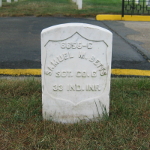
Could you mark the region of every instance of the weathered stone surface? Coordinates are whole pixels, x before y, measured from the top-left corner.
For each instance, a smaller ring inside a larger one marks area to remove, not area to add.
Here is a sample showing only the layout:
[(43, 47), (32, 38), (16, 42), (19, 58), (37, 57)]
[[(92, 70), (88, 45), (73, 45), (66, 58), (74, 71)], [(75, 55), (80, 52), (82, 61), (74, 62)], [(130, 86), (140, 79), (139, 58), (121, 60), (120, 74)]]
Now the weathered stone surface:
[(110, 81), (111, 68), (112, 46), (112, 33), (105, 29), (100, 27), (87, 24), (77, 23), (67, 23), (69, 24), (64, 24), (50, 27), (43, 30), (41, 34), (41, 45), (42, 67), (42, 92), (43, 114), (43, 118), (47, 120), (51, 119), (57, 122), (68, 123), (74, 123), (81, 120), (86, 120), (95, 119), (98, 117), (103, 115), (103, 113), (109, 113), (109, 103)]

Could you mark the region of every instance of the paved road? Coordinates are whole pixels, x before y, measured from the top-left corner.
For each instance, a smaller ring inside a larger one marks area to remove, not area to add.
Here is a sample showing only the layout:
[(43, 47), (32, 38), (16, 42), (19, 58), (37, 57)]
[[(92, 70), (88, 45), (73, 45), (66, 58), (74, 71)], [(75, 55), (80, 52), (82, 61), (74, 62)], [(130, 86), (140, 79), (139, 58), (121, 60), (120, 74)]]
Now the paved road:
[[(97, 21), (93, 19), (88, 19), (68, 18), (46, 17), (7, 17), (5, 18), (0, 18), (0, 69), (11, 68), (11, 69), (30, 68), (41, 68), (41, 64), (40, 59), (41, 59), (40, 44), (40, 34), (42, 29), (55, 25), (65, 23), (76, 22), (93, 24), (107, 29), (113, 32), (113, 47), (112, 64), (112, 68), (129, 69), (135, 69), (150, 70), (150, 49), (149, 45), (150, 41), (150, 37), (147, 41), (147, 36), (149, 35), (150, 31), (150, 22), (134, 22), (112, 21)], [(141, 34), (141, 29), (143, 29), (144, 24), (146, 28), (147, 26), (147, 30), (144, 30)], [(144, 34), (143, 41), (138, 37)], [(146, 40), (148, 44), (144, 43)]]

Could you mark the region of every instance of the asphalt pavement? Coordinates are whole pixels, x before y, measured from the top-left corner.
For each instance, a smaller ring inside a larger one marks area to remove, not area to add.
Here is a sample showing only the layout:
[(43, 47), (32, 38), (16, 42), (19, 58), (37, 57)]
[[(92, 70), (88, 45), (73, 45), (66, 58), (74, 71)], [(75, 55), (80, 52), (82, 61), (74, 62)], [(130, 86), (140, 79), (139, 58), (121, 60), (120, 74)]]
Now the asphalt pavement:
[[(131, 69), (150, 70), (150, 49), (149, 45), (150, 41), (149, 35), (150, 31), (150, 22), (138, 22), (116, 21), (97, 21), (93, 19), (73, 18), (57, 17), (2, 17), (0, 20), (0, 69), (41, 69), (41, 57), (40, 34), (43, 29), (51, 26), (66, 23), (86, 23), (96, 25), (105, 28), (109, 30), (113, 33), (113, 42), (112, 69)], [(143, 28), (146, 27), (145, 31)], [(143, 37), (141, 41), (141, 36)]]

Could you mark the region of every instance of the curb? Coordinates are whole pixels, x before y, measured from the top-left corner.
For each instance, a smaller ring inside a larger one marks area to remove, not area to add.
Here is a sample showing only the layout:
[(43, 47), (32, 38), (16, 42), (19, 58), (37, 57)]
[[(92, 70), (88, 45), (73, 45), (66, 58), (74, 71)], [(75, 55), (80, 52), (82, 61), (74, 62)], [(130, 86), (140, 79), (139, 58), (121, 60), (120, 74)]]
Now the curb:
[[(39, 75), (37, 76), (41, 75), (41, 69), (0, 69), (0, 75), (4, 75), (17, 76), (23, 75), (28, 76), (35, 76)], [(134, 76), (150, 76), (150, 70), (144, 70), (128, 69), (111, 69), (111, 74), (114, 75), (119, 75)]]
[(96, 18), (96, 20), (102, 21), (103, 20), (118, 21), (150, 21), (150, 16), (139, 16), (135, 15), (131, 16), (132, 15), (125, 15), (123, 18), (122, 15), (97, 15)]
[(127, 75), (132, 76), (130, 75), (137, 76), (150, 76), (150, 70), (143, 70), (129, 69), (112, 69), (111, 71), (112, 75), (125, 75), (129, 76)]
[(29, 75), (30, 76), (31, 75), (35, 76), (33, 75), (37, 76), (35, 75), (41, 75), (41, 69), (0, 69), (0, 75), (6, 75), (17, 76), (24, 75), (28, 76)]

